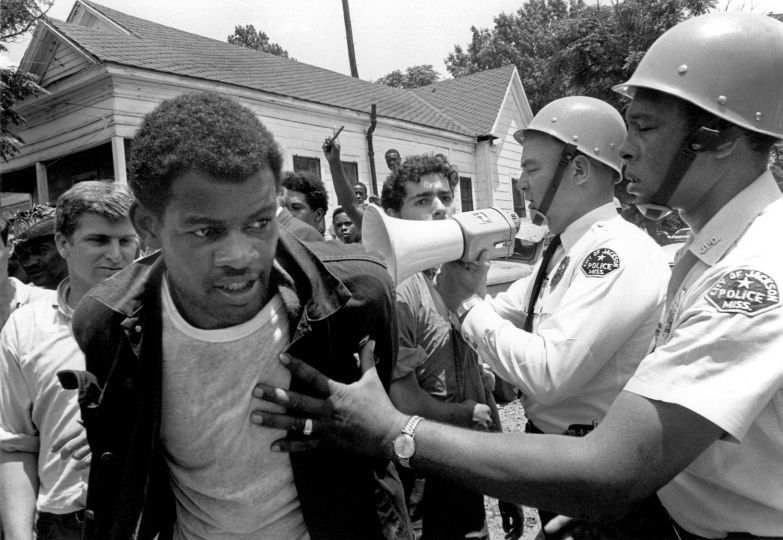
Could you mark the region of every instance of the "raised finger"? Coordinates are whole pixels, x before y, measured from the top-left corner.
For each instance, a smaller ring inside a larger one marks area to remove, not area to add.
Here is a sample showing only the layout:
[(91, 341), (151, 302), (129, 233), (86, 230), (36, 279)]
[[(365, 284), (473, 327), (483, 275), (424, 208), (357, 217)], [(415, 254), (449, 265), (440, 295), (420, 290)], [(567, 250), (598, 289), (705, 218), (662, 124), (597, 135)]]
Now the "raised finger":
[(316, 395), (327, 396), (330, 394), (329, 382), (331, 381), (317, 370), (298, 359), (286, 353), (280, 354), (280, 360), (291, 372), (295, 376), (302, 381), (308, 384), (316, 393)]

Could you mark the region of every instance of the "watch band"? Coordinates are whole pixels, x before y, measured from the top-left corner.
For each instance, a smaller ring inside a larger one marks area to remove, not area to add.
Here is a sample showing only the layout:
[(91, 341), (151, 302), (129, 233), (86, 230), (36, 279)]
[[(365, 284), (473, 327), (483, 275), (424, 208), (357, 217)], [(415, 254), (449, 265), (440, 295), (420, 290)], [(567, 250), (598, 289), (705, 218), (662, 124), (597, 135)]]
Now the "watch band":
[(415, 431), (418, 425), (423, 419), (422, 417), (415, 415), (410, 417), (401, 431), (401, 433), (406, 434), (410, 436), (415, 438)]
[(410, 460), (415, 453), (415, 431), (418, 425), (424, 418), (415, 415), (410, 417), (401, 431), (401, 433), (397, 438), (409, 438), (412, 446), (412, 451), (410, 455), (404, 456), (397, 454), (397, 460), (399, 464), (408, 469), (411, 469)]

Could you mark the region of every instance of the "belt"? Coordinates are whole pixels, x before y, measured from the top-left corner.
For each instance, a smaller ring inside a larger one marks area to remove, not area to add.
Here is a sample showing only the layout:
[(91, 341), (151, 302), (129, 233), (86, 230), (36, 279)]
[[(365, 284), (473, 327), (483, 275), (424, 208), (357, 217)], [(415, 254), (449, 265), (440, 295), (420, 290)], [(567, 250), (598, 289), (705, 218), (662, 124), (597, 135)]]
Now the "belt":
[(65, 514), (56, 514), (45, 512), (38, 512), (38, 518), (39, 520), (43, 519), (51, 523), (70, 524), (75, 524), (81, 526), (85, 520), (85, 510), (79, 510)]
[[(597, 425), (597, 421), (593, 424), (571, 424), (562, 435), (581, 437), (592, 431)], [(525, 426), (525, 433), (538, 434), (543, 434), (545, 433), (536, 427), (532, 421), (528, 420)]]

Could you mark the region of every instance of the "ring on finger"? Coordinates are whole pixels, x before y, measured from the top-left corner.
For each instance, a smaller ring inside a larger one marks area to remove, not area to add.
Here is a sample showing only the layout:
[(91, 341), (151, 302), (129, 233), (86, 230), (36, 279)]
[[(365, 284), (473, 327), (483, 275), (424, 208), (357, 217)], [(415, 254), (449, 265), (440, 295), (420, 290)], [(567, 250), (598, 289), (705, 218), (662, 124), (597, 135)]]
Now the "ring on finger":
[(303, 435), (308, 436), (312, 434), (313, 430), (313, 422), (311, 418), (307, 418), (305, 421), (304, 426), (302, 431)]

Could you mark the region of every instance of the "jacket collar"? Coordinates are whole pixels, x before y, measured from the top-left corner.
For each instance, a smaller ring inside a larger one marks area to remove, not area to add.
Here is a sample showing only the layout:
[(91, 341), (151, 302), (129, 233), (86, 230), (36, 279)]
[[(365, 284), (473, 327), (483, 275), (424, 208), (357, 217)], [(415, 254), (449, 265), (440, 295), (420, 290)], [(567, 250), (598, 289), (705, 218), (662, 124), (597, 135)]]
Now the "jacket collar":
[[(291, 318), (298, 321), (304, 305), (309, 320), (321, 320), (333, 314), (349, 301), (351, 294), (347, 287), (328, 270), (318, 256), (283, 227), (279, 227), (279, 236), (273, 272), (271, 278), (273, 286), (277, 286)], [(159, 251), (135, 262), (91, 291), (89, 295), (113, 310), (128, 317), (136, 316), (143, 306), (146, 294), (158, 294), (165, 267), (165, 263)]]

